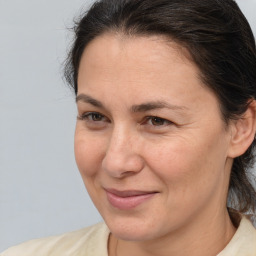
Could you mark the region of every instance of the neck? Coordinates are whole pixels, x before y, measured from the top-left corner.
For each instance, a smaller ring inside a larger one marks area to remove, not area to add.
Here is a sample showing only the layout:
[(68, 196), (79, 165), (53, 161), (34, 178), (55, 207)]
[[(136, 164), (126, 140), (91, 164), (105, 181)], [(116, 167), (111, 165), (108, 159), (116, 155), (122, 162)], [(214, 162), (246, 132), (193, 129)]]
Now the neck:
[(227, 210), (223, 212), (219, 211), (212, 215), (211, 218), (205, 218), (201, 214), (187, 225), (174, 232), (167, 234), (163, 237), (150, 241), (126, 241), (118, 239), (112, 236), (110, 243), (112, 244), (112, 249), (110, 255), (117, 256), (128, 256), (132, 255), (147, 256), (182, 256), (186, 255), (195, 256), (214, 256), (224, 249), (235, 233), (235, 228), (232, 223)]

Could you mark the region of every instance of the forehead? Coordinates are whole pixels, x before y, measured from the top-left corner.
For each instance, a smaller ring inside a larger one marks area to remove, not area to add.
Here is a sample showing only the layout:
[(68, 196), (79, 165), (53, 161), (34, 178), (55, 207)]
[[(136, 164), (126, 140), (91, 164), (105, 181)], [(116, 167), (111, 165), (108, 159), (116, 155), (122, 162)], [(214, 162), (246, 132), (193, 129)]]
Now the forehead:
[[(107, 63), (111, 64), (110, 61), (117, 61), (119, 65), (121, 61), (125, 59), (128, 66), (128, 57), (130, 61), (140, 61), (140, 64), (145, 64), (141, 67), (147, 66), (146, 63), (151, 64), (155, 62), (159, 66), (161, 62), (169, 60), (177, 62), (188, 62), (189, 59), (191, 59), (188, 50), (180, 44), (176, 43), (171, 39), (164, 36), (159, 35), (151, 36), (129, 36), (118, 33), (106, 33), (98, 37), (97, 37), (88, 44), (84, 51), (82, 58), (87, 58), (87, 60), (94, 61), (105, 65)], [(93, 64), (91, 61), (89, 64)], [(194, 65), (193, 63), (190, 64)]]
[[(163, 76), (169, 73), (173, 74), (177, 71), (183, 69), (184, 72), (198, 76), (199, 71), (196, 65), (190, 61), (188, 51), (180, 45), (162, 36), (139, 37), (133, 36), (134, 37), (110, 33), (98, 37), (90, 42), (85, 49), (81, 59), (78, 75), (78, 87), (82, 79), (83, 80), (89, 80), (95, 72), (96, 68), (105, 78), (120, 79), (124, 75), (126, 79), (130, 79), (134, 78), (138, 83), (142, 78), (152, 80), (153, 76)], [(99, 74), (93, 78), (99, 78)]]

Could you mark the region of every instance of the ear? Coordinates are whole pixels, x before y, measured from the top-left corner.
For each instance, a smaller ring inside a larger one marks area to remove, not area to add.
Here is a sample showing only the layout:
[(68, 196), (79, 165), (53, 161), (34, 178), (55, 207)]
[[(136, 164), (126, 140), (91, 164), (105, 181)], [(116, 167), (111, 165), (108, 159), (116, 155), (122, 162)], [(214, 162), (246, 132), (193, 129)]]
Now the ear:
[(229, 157), (234, 158), (243, 155), (252, 143), (255, 137), (256, 127), (256, 100), (252, 100), (252, 101), (249, 106), (245, 113), (237, 120), (232, 121), (230, 129), (231, 133), (231, 137), (229, 149), (228, 154)]

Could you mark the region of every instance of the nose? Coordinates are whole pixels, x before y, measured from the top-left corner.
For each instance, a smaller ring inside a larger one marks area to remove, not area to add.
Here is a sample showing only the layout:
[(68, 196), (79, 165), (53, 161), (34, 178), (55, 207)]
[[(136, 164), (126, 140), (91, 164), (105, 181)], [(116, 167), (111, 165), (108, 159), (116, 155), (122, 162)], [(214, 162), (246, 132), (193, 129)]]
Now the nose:
[(112, 133), (109, 140), (108, 145), (108, 149), (107, 147), (106, 153), (102, 162), (102, 166), (103, 170), (107, 172), (111, 177), (118, 178), (122, 178), (128, 176), (133, 175), (139, 172), (143, 169), (144, 165), (144, 161), (139, 150), (139, 140), (137, 136), (128, 131), (124, 129), (115, 129)]

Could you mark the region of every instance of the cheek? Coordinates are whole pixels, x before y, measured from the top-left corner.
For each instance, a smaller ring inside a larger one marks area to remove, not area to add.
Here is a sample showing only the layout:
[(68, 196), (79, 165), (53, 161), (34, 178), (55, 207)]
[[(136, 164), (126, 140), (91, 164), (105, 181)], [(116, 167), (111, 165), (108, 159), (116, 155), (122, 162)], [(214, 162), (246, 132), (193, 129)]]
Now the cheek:
[(90, 177), (95, 175), (101, 164), (101, 159), (104, 154), (103, 153), (103, 144), (98, 141), (91, 136), (89, 135), (85, 135), (82, 133), (78, 131), (76, 131), (75, 138), (75, 157), (78, 168), (83, 178), (86, 177)]
[(168, 189), (180, 191), (186, 191), (197, 190), (201, 188), (207, 187), (211, 182), (214, 187), (214, 183), (218, 178), (224, 172), (226, 148), (222, 140), (200, 139), (193, 141), (188, 138), (185, 140), (178, 140), (173, 139), (170, 143), (166, 142), (156, 147), (152, 151), (148, 152), (149, 163), (150, 167), (160, 179), (164, 181)]

